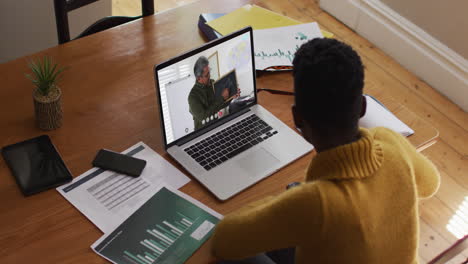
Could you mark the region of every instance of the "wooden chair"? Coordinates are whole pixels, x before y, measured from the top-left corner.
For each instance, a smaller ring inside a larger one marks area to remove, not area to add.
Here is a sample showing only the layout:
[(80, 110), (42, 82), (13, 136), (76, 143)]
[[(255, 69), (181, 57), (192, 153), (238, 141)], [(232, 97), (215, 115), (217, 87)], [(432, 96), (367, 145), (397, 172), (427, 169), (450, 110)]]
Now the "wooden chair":
[[(464, 250), (468, 248), (468, 235), (465, 235), (465, 236), (457, 241), (450, 247), (430, 261), (428, 264), (442, 264), (448, 262), (448, 261), (464, 251)], [(467, 264), (468, 262), (468, 258), (461, 263), (459, 264)]]
[[(70, 41), (70, 37), (68, 17), (68, 12), (100, 0), (54, 0), (54, 4), (56, 19), (57, 30), (59, 45)], [(135, 17), (113, 16), (103, 18), (99, 20), (90, 26), (84, 31), (75, 38), (76, 39), (102, 31), (149, 15), (154, 15), (154, 0), (142, 0), (142, 15)]]

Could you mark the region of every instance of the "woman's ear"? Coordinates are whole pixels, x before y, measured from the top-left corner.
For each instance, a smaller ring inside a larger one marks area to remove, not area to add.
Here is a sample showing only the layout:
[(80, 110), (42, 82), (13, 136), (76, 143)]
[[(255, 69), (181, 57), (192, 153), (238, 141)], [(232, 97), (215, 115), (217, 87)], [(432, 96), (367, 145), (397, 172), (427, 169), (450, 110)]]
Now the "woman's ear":
[(299, 114), (295, 105), (292, 105), (292, 113), (296, 129), (300, 132), (302, 133), (301, 129), (302, 127), (303, 122), (302, 115), (301, 117), (300, 112)]
[(360, 117), (361, 118), (365, 115), (367, 108), (367, 103), (366, 96), (363, 95), (362, 98), (362, 103)]

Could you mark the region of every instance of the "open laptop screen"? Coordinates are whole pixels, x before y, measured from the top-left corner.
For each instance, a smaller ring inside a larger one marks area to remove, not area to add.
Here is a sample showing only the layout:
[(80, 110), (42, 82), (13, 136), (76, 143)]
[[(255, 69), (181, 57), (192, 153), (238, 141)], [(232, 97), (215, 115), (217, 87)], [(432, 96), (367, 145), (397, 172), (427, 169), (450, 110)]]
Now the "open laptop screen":
[(255, 101), (255, 76), (252, 50), (251, 29), (248, 28), (237, 32), (179, 56), (155, 67), (161, 107), (166, 145), (220, 121)]

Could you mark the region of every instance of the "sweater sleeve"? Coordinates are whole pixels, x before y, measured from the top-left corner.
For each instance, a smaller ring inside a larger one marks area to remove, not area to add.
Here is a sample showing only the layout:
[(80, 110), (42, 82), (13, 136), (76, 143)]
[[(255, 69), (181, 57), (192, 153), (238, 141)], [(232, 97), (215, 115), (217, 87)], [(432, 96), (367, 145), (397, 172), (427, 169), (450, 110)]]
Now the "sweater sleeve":
[(303, 186), (291, 189), (272, 199), (267, 199), (260, 202), (256, 202), (257, 206), (248, 206), (225, 217), (217, 226), (213, 238), (213, 245), (214, 255), (220, 258), (227, 259), (240, 259), (275, 249), (287, 248), (299, 245), (301, 241), (314, 237), (319, 238), (318, 234), (321, 230), (322, 216), (321, 202), (318, 190), (311, 183)]
[(418, 196), (421, 198), (428, 198), (435, 194), (439, 187), (440, 183), (440, 175), (438, 171), (434, 165), (431, 161), (421, 154), (415, 151), (414, 156), (414, 162), (415, 178), (418, 191)]
[(435, 194), (439, 187), (440, 183), (440, 176), (439, 172), (433, 163), (427, 158), (423, 154), (419, 153), (413, 145), (404, 137), (398, 133), (388, 130), (393, 133), (399, 142), (403, 147), (408, 155), (413, 168), (418, 196), (420, 198), (428, 198)]

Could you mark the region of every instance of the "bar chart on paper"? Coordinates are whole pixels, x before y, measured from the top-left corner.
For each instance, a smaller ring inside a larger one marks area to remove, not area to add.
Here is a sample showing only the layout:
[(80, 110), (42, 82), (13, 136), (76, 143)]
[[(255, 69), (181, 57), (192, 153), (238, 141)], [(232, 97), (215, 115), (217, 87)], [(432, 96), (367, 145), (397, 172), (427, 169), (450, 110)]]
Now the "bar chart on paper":
[(115, 263), (147, 264), (158, 263), (183, 263), (208, 238), (219, 218), (209, 213), (164, 187), (113, 232), (97, 241), (92, 247), (98, 254)]
[[(138, 252), (131, 252), (125, 249), (124, 253), (127, 257), (139, 263), (144, 264), (149, 263), (153, 263), (168, 249), (183, 235), (185, 231), (189, 230), (195, 220), (187, 220), (191, 218), (186, 217), (179, 213), (176, 213), (181, 216), (181, 217), (179, 222), (173, 222), (172, 224), (167, 221), (164, 221), (160, 224), (156, 224), (153, 229), (147, 229), (146, 232), (150, 235), (145, 239), (140, 241), (140, 244), (147, 248), (143, 253), (138, 254)], [(211, 227), (214, 225), (210, 223)]]

